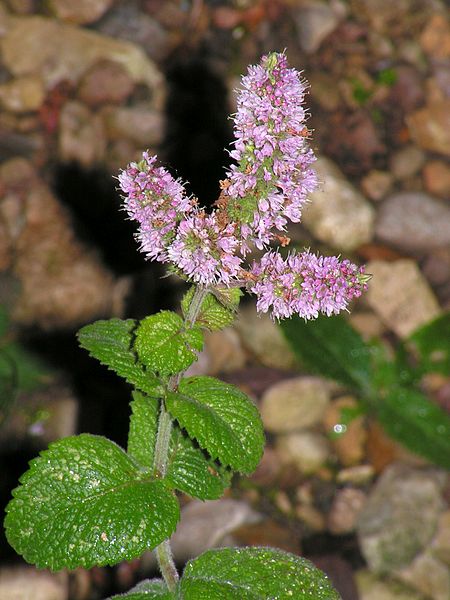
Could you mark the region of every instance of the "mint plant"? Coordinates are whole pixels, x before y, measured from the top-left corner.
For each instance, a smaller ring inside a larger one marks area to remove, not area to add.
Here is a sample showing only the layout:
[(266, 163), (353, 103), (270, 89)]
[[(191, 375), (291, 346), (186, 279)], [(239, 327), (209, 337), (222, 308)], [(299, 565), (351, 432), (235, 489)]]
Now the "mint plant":
[[(276, 320), (296, 314), (305, 319), (338, 313), (365, 289), (368, 281), (363, 269), (334, 257), (319, 257), (307, 251), (282, 257), (275, 245), (285, 246), (290, 242), (284, 231), (288, 221), (299, 221), (307, 193), (317, 185), (302, 104), (306, 87), (297, 71), (288, 67), (285, 54), (271, 53), (249, 69), (238, 98), (238, 110), (234, 118), (236, 139), (231, 155), (236, 162), (221, 183), (221, 193), (211, 214), (198, 205), (197, 199), (187, 196), (182, 184), (145, 152), (140, 163), (132, 163), (118, 176), (127, 214), (138, 223), (140, 248), (148, 258), (167, 264), (168, 271), (193, 284), (182, 301), (181, 314), (163, 310), (140, 321), (112, 319), (85, 326), (78, 334), (79, 342), (92, 356), (124, 378), (133, 387), (127, 451), (106, 438), (85, 434), (56, 441), (30, 464), (8, 506), (5, 527), (9, 542), (25, 559), (41, 568), (60, 569), (114, 564), (140, 556), (144, 551), (154, 548), (163, 579), (143, 582), (122, 597), (135, 600), (154, 598), (193, 600), (284, 598), (331, 600), (340, 598), (324, 574), (303, 558), (271, 548), (228, 548), (209, 551), (188, 563), (180, 579), (170, 548), (170, 539), (180, 517), (177, 491), (204, 500), (219, 498), (230, 484), (233, 473), (252, 474), (263, 453), (264, 435), (261, 420), (253, 402), (238, 388), (211, 377), (184, 375), (203, 347), (203, 331), (221, 329), (233, 323), (242, 288), (256, 295), (258, 312), (270, 311)], [(254, 246), (262, 252), (260, 259), (248, 260)]]

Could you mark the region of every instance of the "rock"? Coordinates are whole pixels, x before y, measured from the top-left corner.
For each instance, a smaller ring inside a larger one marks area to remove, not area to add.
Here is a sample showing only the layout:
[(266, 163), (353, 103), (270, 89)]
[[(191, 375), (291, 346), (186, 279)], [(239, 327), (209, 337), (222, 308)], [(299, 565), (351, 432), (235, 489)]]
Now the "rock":
[(303, 222), (317, 239), (335, 248), (350, 251), (371, 240), (373, 233), (374, 210), (362, 195), (347, 181), (341, 172), (333, 162), (325, 158), (320, 158), (316, 161), (315, 166), (321, 184), (321, 189), (308, 195), (311, 202), (303, 210)]
[(350, 467), (342, 470), (338, 472), (336, 480), (338, 484), (366, 485), (372, 480), (375, 475), (375, 471), (372, 465), (365, 464), (352, 467)]
[(420, 147), (426, 150), (450, 156), (450, 98), (427, 106), (408, 115), (406, 119), (411, 136)]
[(259, 523), (249, 525), (245, 525), (233, 531), (233, 537), (239, 546), (268, 546), (278, 548), (292, 553), (299, 554), (301, 550), (299, 537), (295, 532), (294, 528), (290, 529), (273, 519), (269, 519), (265, 518), (263, 526)]
[(450, 508), (442, 513), (439, 519), (436, 535), (435, 535), (430, 546), (430, 551), (436, 558), (450, 567)]
[(0, 102), (6, 110), (16, 113), (24, 113), (38, 110), (41, 106), (45, 97), (45, 89), (42, 80), (38, 77), (31, 75), (15, 79), (0, 85)]
[(432, 160), (425, 165), (422, 173), (425, 187), (428, 192), (435, 195), (448, 200), (450, 199), (450, 167), (445, 162), (437, 160)]
[(205, 335), (205, 346), (208, 359), (208, 366), (207, 371), (209, 375), (215, 375), (221, 372), (232, 372), (243, 368), (246, 361), (246, 356), (242, 348), (238, 334), (234, 329), (228, 328), (221, 331), (207, 332)]
[[(176, 36), (171, 35), (166, 31), (160, 18), (153, 18), (143, 12), (135, 2), (127, 2), (125, 3), (120, 3), (107, 13), (97, 27), (100, 32), (113, 38), (117, 38), (130, 41), (142, 48), (149, 57), (158, 62), (166, 58), (168, 54), (176, 42)], [(175, 23), (171, 22), (169, 27), (173, 27)]]
[(393, 178), (390, 172), (376, 170), (372, 170), (361, 180), (361, 189), (371, 200), (378, 201), (384, 198), (388, 194), (392, 187), (393, 183)]
[(78, 91), (78, 96), (82, 102), (94, 107), (107, 104), (121, 104), (131, 95), (134, 89), (134, 82), (124, 67), (118, 63), (110, 60), (102, 60), (93, 66), (84, 76), (81, 81)]
[[(397, 79), (390, 91), (390, 100), (401, 112), (408, 113), (422, 106), (425, 99), (425, 95), (423, 82), (423, 78), (420, 72), (420, 68), (414, 68), (408, 65), (401, 65), (396, 69)], [(416, 50), (422, 60), (424, 59), (419, 47), (413, 46), (412, 50)], [(417, 63), (419, 59), (413, 62)]]
[(265, 427), (269, 432), (282, 433), (308, 428), (320, 422), (330, 401), (330, 388), (326, 381), (316, 377), (298, 377), (293, 379), (288, 379), (275, 384), (264, 393), (261, 400), (261, 415)]
[[(14, 261), (12, 267), (13, 275), (20, 281), (20, 293), (13, 308), (13, 318), (24, 325), (37, 324), (44, 328), (59, 327), (75, 327), (100, 317), (119, 316), (123, 309), (123, 301), (129, 286), (128, 279), (115, 280), (112, 275), (101, 263), (98, 258), (76, 239), (68, 216), (44, 182), (39, 178), (31, 164), (23, 159), (13, 159), (0, 165), (0, 183), (5, 189), (4, 198), (10, 198), (17, 207), (16, 217), (8, 223), (8, 234), (14, 243)], [(0, 203), (0, 213), (2, 209), (3, 199)]]
[(375, 31), (382, 32), (387, 29), (395, 23), (402, 23), (411, 9), (409, 0), (398, 0), (395, 2), (388, 0), (355, 0), (352, 4), (353, 17), (359, 17), (364, 21), (368, 21)]
[(310, 88), (310, 92), (313, 99), (318, 102), (323, 109), (331, 112), (337, 109), (341, 103), (341, 99), (339, 90), (335, 83), (334, 78), (327, 73), (317, 72), (318, 73), (313, 73), (309, 76)]
[(374, 261), (369, 262), (367, 266), (367, 272), (373, 275), (366, 296), (367, 302), (386, 324), (391, 329), (401, 338), (406, 338), (416, 329), (439, 315), (440, 309), (434, 294), (414, 261), (407, 259), (402, 259), (394, 262)]
[(373, 574), (365, 570), (356, 571), (356, 579), (359, 596), (359, 600), (426, 600), (423, 596), (415, 592), (410, 588), (396, 582), (388, 580), (380, 580)]
[(206, 503), (196, 500), (189, 502), (182, 510), (181, 521), (171, 540), (171, 545), (175, 560), (179, 563), (183, 563), (192, 558), (197, 556), (209, 548), (233, 545), (233, 541), (231, 537), (233, 530), (249, 524), (256, 523), (262, 520), (262, 516), (250, 507), (246, 502), (230, 499), (222, 499), (214, 501), (210, 501)]
[(240, 308), (239, 315), (234, 327), (237, 331), (240, 337), (243, 346), (249, 349), (258, 359), (264, 366), (277, 368), (287, 370), (294, 368), (297, 364), (294, 356), (287, 342), (283, 336), (279, 328), (271, 319), (267, 314), (258, 315), (253, 304)]
[(144, 148), (159, 145), (162, 141), (164, 126), (164, 121), (161, 112), (153, 109), (150, 103), (138, 106), (130, 107), (105, 107), (101, 112), (102, 118), (109, 138), (113, 140), (128, 139)]
[(19, 14), (29, 14), (33, 13), (36, 9), (35, 0), (6, 0), (6, 3), (12, 12)]
[(433, 600), (448, 600), (450, 597), (450, 571), (448, 567), (436, 558), (429, 552), (425, 552), (415, 557), (411, 564), (395, 573), (396, 576), (410, 586)]
[[(53, 19), (40, 16), (27, 16), (8, 18), (6, 33), (0, 39), (0, 47), (3, 63), (13, 76), (35, 75), (43, 79), (46, 89), (50, 89), (63, 80), (77, 83), (82, 75), (101, 60), (112, 60), (122, 65), (134, 82), (145, 83), (153, 93), (155, 104), (160, 106), (164, 96), (164, 81), (162, 75), (153, 62), (146, 57), (142, 49), (132, 43), (106, 37), (90, 30), (59, 22)], [(22, 40), (28, 40), (25, 45)], [(71, 3), (75, 6), (79, 3)]]
[(49, 11), (57, 18), (70, 23), (79, 24), (88, 24), (97, 21), (111, 6), (115, 0), (78, 0), (74, 3), (73, 0), (47, 0), (47, 6)]
[(358, 406), (356, 399), (351, 396), (343, 396), (334, 401), (327, 409), (323, 420), (326, 431), (332, 436), (331, 443), (341, 464), (345, 466), (350, 466), (358, 463), (365, 457), (365, 444), (367, 436), (363, 417), (359, 416), (355, 418), (347, 424), (342, 424), (342, 410), (355, 410)]
[(337, 491), (329, 512), (327, 520), (328, 530), (335, 535), (342, 535), (352, 533), (355, 529), (357, 520), (366, 502), (367, 498), (366, 493), (358, 489), (349, 487)]
[(414, 176), (422, 167), (425, 161), (425, 153), (414, 145), (408, 145), (395, 152), (391, 157), (390, 162), (390, 169), (395, 178), (401, 180), (408, 179)]
[(385, 470), (370, 493), (367, 502), (358, 519), (357, 532), (361, 550), (371, 570), (378, 573), (390, 573), (409, 564), (413, 559), (431, 540), (436, 530), (440, 514), (443, 508), (442, 489), (446, 476), (438, 470), (413, 468), (396, 462)]
[(450, 265), (450, 247), (448, 248), (442, 248), (435, 250), (428, 254), (422, 266), (423, 273), (432, 286), (440, 286), (444, 285), (449, 281)]
[(312, 505), (300, 504), (295, 508), (295, 514), (298, 519), (311, 531), (316, 533), (325, 531), (326, 527), (326, 523), (324, 515), (316, 508)]
[(300, 472), (308, 475), (318, 471), (325, 463), (329, 457), (329, 446), (326, 439), (321, 434), (306, 431), (285, 434), (277, 437), (275, 446), (279, 456), (280, 460), (283, 464), (292, 464), (296, 466)]
[(375, 337), (381, 337), (385, 331), (385, 328), (378, 317), (372, 312), (353, 312), (349, 315), (348, 320), (353, 328), (362, 336), (364, 340), (368, 342)]
[(420, 36), (420, 43), (424, 52), (434, 59), (441, 59), (450, 58), (450, 25), (444, 14), (439, 14), (437, 13), (432, 15)]
[(299, 44), (306, 53), (311, 54), (317, 51), (324, 40), (337, 26), (339, 22), (339, 16), (330, 4), (317, 0), (308, 0), (297, 9), (294, 14), (294, 18), (297, 28)]
[(68, 600), (69, 596), (68, 587), (68, 574), (64, 572), (55, 574), (45, 571), (40, 571), (28, 566), (21, 566), (19, 567), (2, 567), (0, 570), (0, 600), (24, 600), (28, 598), (33, 598), (33, 600)]
[(74, 161), (87, 168), (92, 167), (103, 161), (106, 148), (106, 142), (105, 133), (102, 120), (99, 115), (94, 114), (84, 105), (76, 101), (66, 102), (61, 111), (60, 118), (59, 137), (58, 141), (59, 147), (59, 158), (64, 162), (69, 162)]
[(421, 192), (401, 192), (389, 196), (382, 204), (378, 214), (375, 230), (378, 238), (388, 244), (405, 251), (427, 251), (436, 248), (450, 245), (450, 207), (428, 195)]

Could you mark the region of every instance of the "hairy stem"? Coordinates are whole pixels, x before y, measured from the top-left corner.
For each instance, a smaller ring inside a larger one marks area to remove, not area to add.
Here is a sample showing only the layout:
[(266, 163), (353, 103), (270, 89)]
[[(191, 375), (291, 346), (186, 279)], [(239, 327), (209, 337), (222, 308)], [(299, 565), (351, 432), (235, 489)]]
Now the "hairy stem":
[[(172, 427), (172, 419), (166, 409), (162, 400), (159, 415), (157, 437), (155, 447), (154, 469), (163, 477), (166, 475), (168, 464), (170, 439)], [(160, 569), (167, 586), (170, 591), (174, 591), (176, 587), (179, 577), (173, 558), (169, 540), (167, 539), (158, 546), (155, 551)], [(208, 292), (206, 288), (196, 286), (195, 291), (185, 318), (185, 326), (188, 328), (193, 327), (198, 316), (203, 301)], [(171, 392), (176, 389), (183, 374), (182, 372), (171, 377), (168, 384), (168, 388)]]

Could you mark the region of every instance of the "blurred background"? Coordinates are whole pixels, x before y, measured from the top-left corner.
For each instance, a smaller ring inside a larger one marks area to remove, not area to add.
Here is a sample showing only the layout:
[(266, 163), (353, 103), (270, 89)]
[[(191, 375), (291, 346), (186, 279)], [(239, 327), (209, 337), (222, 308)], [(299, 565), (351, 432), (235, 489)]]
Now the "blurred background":
[[(184, 287), (138, 253), (132, 224), (124, 218), (114, 176), (148, 148), (208, 207), (215, 201), (229, 160), (235, 93), (241, 75), (266, 52), (286, 50), (290, 64), (303, 72), (311, 87), (306, 99), (321, 188), (313, 194), (301, 224), (289, 229), (293, 245), (350, 258), (374, 274), (367, 293), (354, 307), (345, 324), (338, 320), (325, 335), (337, 344), (317, 344), (320, 327), (303, 332), (301, 322), (282, 329), (267, 318), (256, 316), (252, 300), (247, 298), (235, 327), (209, 335), (195, 372), (218, 375), (242, 387), (260, 405), (267, 434), (267, 447), (261, 466), (249, 480), (237, 481), (225, 499), (204, 504), (182, 499), (184, 516), (174, 544), (179, 565), (213, 544), (273, 545), (308, 557), (329, 574), (344, 600), (447, 600), (450, 596), (450, 427), (449, 326), (450, 290), (450, 27), (448, 3), (439, 0), (0, 0), (0, 488), (3, 507), (30, 459), (55, 439), (81, 432), (106, 435), (124, 447), (127, 437), (129, 388), (77, 347), (75, 331), (95, 319), (115, 316), (140, 318), (162, 308), (177, 308)], [(96, 600), (128, 589), (136, 581), (153, 573), (150, 556), (121, 566), (54, 575), (25, 565), (0, 535), (0, 600)], [(363, 379), (350, 377), (357, 356), (371, 360)], [(308, 356), (307, 347), (320, 349), (317, 356)], [(345, 335), (355, 346), (338, 345)]]

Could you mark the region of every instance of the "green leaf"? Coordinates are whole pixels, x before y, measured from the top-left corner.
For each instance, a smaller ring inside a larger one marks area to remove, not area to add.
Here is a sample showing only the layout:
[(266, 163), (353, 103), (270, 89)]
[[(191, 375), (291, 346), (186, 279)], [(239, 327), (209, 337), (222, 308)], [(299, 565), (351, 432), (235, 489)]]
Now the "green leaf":
[(385, 430), (390, 436), (402, 443), (409, 449), (425, 457), (437, 465), (450, 469), (450, 419), (448, 415), (419, 391), (404, 387), (396, 386), (387, 391), (385, 397), (379, 399), (378, 403), (373, 403), (378, 419)]
[(108, 600), (153, 600), (171, 600), (176, 598), (176, 595), (169, 591), (164, 581), (157, 579), (147, 580), (141, 582), (130, 590), (130, 591), (124, 594), (116, 595), (107, 599)]
[(148, 469), (153, 469), (154, 459), (154, 452), (157, 434), (157, 426), (160, 407), (159, 402), (154, 399), (134, 391), (132, 395), (133, 399), (130, 404), (132, 411), (128, 439), (128, 446), (127, 451), (140, 465)]
[(349, 387), (366, 390), (370, 385), (371, 376), (370, 355), (370, 350), (358, 333), (340, 316), (320, 317), (314, 321), (305, 321), (299, 317), (294, 317), (280, 322), (281, 330), (290, 344), (294, 352), (307, 369), (335, 380)]
[(8, 313), (6, 309), (3, 305), (0, 305), (0, 338), (4, 336), (7, 332), (9, 324), (9, 318)]
[(430, 323), (425, 325), (414, 332), (409, 339), (415, 347), (419, 356), (421, 363), (421, 367), (428, 371), (439, 372), (447, 376), (450, 372), (450, 311)]
[(139, 358), (148, 368), (162, 376), (169, 376), (183, 371), (195, 361), (197, 357), (194, 350), (200, 351), (203, 347), (203, 338), (200, 328), (196, 327), (185, 329), (183, 319), (178, 315), (170, 311), (162, 311), (144, 319), (137, 328), (135, 346)]
[(4, 352), (0, 352), (0, 427), (5, 422), (14, 403), (17, 396), (17, 374), (15, 362)]
[(192, 438), (196, 439), (201, 447), (207, 451), (213, 459), (219, 460), (222, 464), (240, 472), (249, 473), (254, 471), (262, 455), (264, 443), (263, 427), (257, 409), (248, 397), (236, 387), (213, 378), (204, 376), (185, 378), (179, 384), (178, 393), (169, 393), (166, 399), (167, 409)]
[[(211, 331), (220, 330), (232, 324), (235, 318), (240, 296), (243, 293), (237, 288), (230, 288), (232, 289), (207, 294), (203, 301), (198, 315), (196, 321), (197, 325)], [(184, 296), (181, 305), (184, 316), (186, 316), (195, 291), (195, 286), (192, 286)]]
[(181, 582), (181, 588), (184, 600), (266, 600), (339, 600), (340, 596), (333, 588), (327, 577), (309, 561), (293, 554), (269, 548), (251, 547), (247, 548), (226, 548), (207, 551), (197, 558), (187, 563)]
[(21, 478), (21, 485), (13, 491), (13, 498), (8, 505), (5, 526), (8, 541), (19, 554), (38, 567), (56, 570), (79, 567), (90, 568), (95, 565), (111, 565), (138, 557), (146, 550), (154, 548), (174, 532), (179, 516), (178, 502), (163, 480), (153, 480), (138, 467), (133, 459), (114, 443), (101, 437), (84, 434), (79, 436), (62, 439), (54, 443), (36, 459), (30, 463), (30, 468)]
[(109, 319), (111, 320), (101, 320), (82, 328), (78, 333), (78, 340), (81, 346), (89, 351), (90, 355), (97, 359), (103, 364), (140, 390), (151, 395), (157, 395), (161, 394), (160, 382), (153, 373), (146, 371), (144, 366), (140, 364), (132, 348), (136, 324), (134, 320)]
[[(220, 498), (230, 483), (231, 473), (208, 457), (188, 436), (183, 434), (179, 427), (173, 426), (172, 431), (169, 452), (168, 468), (165, 480), (167, 484), (189, 495), (203, 500)], [(152, 471), (154, 458), (154, 451), (157, 433), (159, 409), (159, 405), (154, 400), (139, 393), (133, 393), (132, 412), (128, 442), (128, 453), (144, 467)]]
[(173, 427), (169, 454), (169, 461), (166, 479), (177, 489), (193, 497), (203, 500), (213, 500), (221, 497), (226, 489), (230, 484), (232, 473), (222, 466), (217, 464), (185, 434), (177, 427)]
[[(4, 354), (8, 356), (15, 364), (18, 391), (29, 391), (33, 390), (44, 384), (46, 379), (50, 377), (50, 371), (43, 361), (26, 350), (16, 343), (10, 343), (3, 350)], [(1, 365), (0, 372), (1, 374)]]

